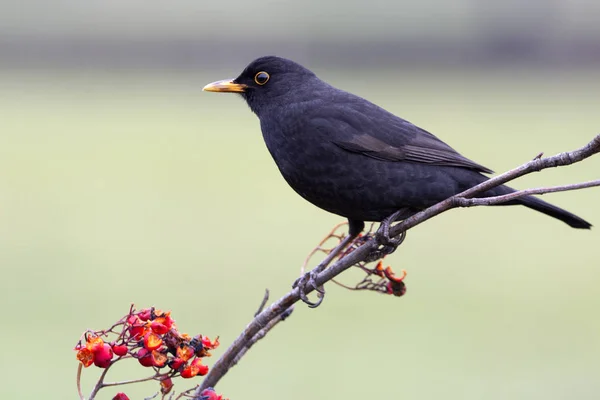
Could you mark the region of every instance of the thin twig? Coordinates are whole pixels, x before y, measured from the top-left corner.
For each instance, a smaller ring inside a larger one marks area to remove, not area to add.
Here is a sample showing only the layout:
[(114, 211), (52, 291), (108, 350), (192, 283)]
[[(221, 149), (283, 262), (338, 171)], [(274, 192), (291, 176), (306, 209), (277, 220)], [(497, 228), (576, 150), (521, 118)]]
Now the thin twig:
[(265, 288), (265, 293), (263, 298), (260, 304), (258, 309), (254, 315), (254, 317), (255, 317), (263, 311), (266, 304), (269, 298), (270, 294), (268, 287), (266, 290)]
[[(583, 160), (600, 151), (600, 135), (598, 135), (585, 146), (572, 152), (567, 152), (546, 158), (537, 158), (512, 170), (491, 179), (441, 202), (402, 221), (390, 229), (390, 236), (394, 237), (419, 224), (450, 209), (460, 206), (458, 198), (468, 199), (479, 193), (484, 192), (497, 186), (526, 174), (548, 168), (567, 165)], [(297, 287), (289, 292), (262, 312), (252, 320), (214, 365), (196, 392), (197, 396), (204, 388), (215, 387), (218, 382), (239, 359), (241, 353), (247, 351), (257, 334), (280, 316), (294, 304), (300, 300), (300, 292)], [(380, 245), (375, 236), (356, 249), (335, 262), (316, 276), (315, 280), (317, 285), (321, 286), (353, 265), (366, 260)], [(309, 293), (315, 290), (307, 286), (305, 293)]]
[(307, 266), (310, 260), (318, 251), (323, 251), (327, 256), (331, 251), (333, 249), (326, 249), (322, 246), (329, 240), (333, 238), (338, 238), (341, 243), (343, 236), (334, 235), (339, 227), (349, 224), (345, 221), (340, 223), (339, 223), (333, 227), (329, 234), (324, 237), (319, 243), (308, 255), (304, 261), (301, 268), (301, 274), (304, 274)]
[(89, 400), (94, 400), (96, 395), (97, 395), (98, 391), (104, 387), (104, 379), (109, 369), (114, 363), (113, 361), (108, 367), (104, 369), (99, 378), (91, 393), (90, 394)]
[(544, 187), (521, 190), (504, 195), (482, 198), (465, 198), (459, 197), (457, 201), (460, 207), (482, 206), (495, 205), (516, 199), (524, 196), (533, 195), (538, 195), (550, 193), (575, 190), (580, 189), (600, 186), (600, 180), (595, 180), (586, 182), (549, 187)]
[(80, 362), (78, 366), (77, 373), (77, 377), (76, 379), (78, 394), (80, 398), (80, 400), (85, 400), (81, 387), (81, 375), (83, 367), (83, 364)]
[[(182, 392), (176, 397), (175, 396), (175, 400), (181, 399), (185, 397), (192, 397), (188, 394), (195, 391), (199, 388), (197, 385), (196, 387), (188, 389)], [(200, 390), (197, 394), (199, 397), (199, 395), (201, 391)], [(194, 397), (196, 397), (195, 395)]]
[(104, 383), (103, 382), (102, 387), (106, 387), (122, 385), (136, 383), (148, 381), (157, 378), (158, 374), (149, 377), (136, 379), (132, 380), (120, 381)]

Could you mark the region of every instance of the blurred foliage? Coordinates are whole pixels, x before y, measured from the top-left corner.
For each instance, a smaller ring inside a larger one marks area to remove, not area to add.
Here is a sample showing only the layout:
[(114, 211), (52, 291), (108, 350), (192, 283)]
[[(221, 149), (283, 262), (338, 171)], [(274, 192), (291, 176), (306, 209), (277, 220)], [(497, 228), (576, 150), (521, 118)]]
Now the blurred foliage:
[[(4, 307), (1, 397), (25, 399), (75, 398), (75, 352), (71, 350), (84, 328), (102, 328), (126, 311), (131, 303), (174, 310), (180, 330), (220, 335), (225, 349), (249, 321), (267, 286), (275, 299), (289, 289), (306, 254), (339, 218), (317, 209), (297, 196), (282, 180), (262, 142), (258, 122), (239, 97), (200, 92), (206, 82), (235, 75), (244, 65), (231, 65), (227, 71), (104, 74), (100, 72), (54, 71), (28, 72), (4, 70), (0, 75), (0, 261), (0, 300)], [(401, 299), (372, 294), (349, 292), (330, 284), (324, 306), (312, 311), (303, 306), (261, 342), (223, 379), (218, 391), (233, 399), (366, 398), (441, 399), (597, 399), (600, 395), (600, 349), (598, 231), (582, 232), (527, 209), (513, 207), (454, 210), (412, 230), (403, 246), (385, 262), (408, 271), (408, 293)], [(463, 70), (383, 70), (335, 71), (322, 69), (317, 72), (330, 82), (365, 97), (439, 135), (465, 155), (500, 172), (525, 162), (541, 151), (551, 154), (580, 147), (598, 133), (600, 76), (597, 71)], [(600, 157), (573, 166), (532, 175), (513, 183), (518, 188), (598, 179)], [(597, 189), (544, 196), (596, 224), (600, 224)], [(133, 399), (151, 395), (159, 387), (152, 385), (126, 391)], [(137, 367), (115, 373), (109, 380), (131, 378)], [(236, 9), (219, 7), (226, 20)], [(341, 280), (353, 281), (351, 272)]]

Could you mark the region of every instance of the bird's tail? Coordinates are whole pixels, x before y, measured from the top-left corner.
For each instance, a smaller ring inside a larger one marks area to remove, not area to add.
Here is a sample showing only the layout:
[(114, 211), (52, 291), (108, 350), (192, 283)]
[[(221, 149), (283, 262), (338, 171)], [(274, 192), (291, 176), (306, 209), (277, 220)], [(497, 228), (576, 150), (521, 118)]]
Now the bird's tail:
[(581, 229), (590, 229), (592, 225), (583, 219), (565, 210), (544, 201), (536, 197), (530, 196), (526, 196), (517, 200), (519, 203), (527, 207), (553, 217), (562, 221), (574, 228)]
[[(583, 219), (563, 209), (548, 203), (534, 196), (525, 196), (520, 198), (500, 204), (498, 205), (523, 205), (529, 208), (537, 211), (560, 220), (574, 228), (581, 229), (590, 229), (592, 225)], [(507, 194), (514, 192), (515, 190), (507, 186), (503, 185), (492, 189), (477, 197), (495, 196)]]

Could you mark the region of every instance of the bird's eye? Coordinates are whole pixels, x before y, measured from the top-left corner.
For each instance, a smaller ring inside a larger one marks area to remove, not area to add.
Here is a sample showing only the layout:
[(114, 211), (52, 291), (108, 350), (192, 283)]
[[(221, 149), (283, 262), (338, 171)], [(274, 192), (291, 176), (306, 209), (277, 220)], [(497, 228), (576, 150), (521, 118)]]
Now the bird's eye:
[(267, 83), (270, 77), (270, 76), (267, 72), (261, 71), (256, 74), (254, 78), (255, 82), (259, 85), (263, 85)]

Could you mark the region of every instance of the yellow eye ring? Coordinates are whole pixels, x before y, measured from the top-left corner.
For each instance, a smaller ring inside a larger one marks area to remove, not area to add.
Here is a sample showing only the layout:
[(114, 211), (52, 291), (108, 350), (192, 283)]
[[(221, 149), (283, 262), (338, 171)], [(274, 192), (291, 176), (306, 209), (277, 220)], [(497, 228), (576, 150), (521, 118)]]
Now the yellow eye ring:
[(263, 71), (260, 71), (255, 75), (254, 80), (257, 83), (255, 84), (261, 85), (261, 86), (266, 84), (270, 78), (270, 76), (267, 72)]

